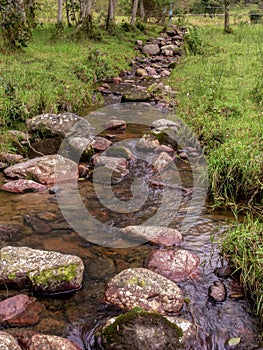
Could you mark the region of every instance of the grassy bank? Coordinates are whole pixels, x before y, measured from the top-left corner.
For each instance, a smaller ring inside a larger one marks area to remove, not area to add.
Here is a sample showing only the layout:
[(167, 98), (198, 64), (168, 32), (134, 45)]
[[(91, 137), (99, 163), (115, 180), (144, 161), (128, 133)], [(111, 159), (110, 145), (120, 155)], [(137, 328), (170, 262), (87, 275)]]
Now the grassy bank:
[(263, 101), (263, 29), (261, 25), (241, 25), (234, 28), (234, 33), (229, 35), (223, 33), (222, 27), (207, 27), (192, 30), (189, 37), (188, 50), (189, 54), (183, 62), (176, 67), (170, 78), (170, 85), (178, 91), (177, 97), (178, 101), (177, 114), (191, 126), (195, 131), (203, 145), (207, 157), (210, 182), (210, 193), (214, 204), (230, 206), (233, 210), (237, 210), (237, 202), (242, 203), (243, 208), (253, 208), (258, 212), (262, 211), (263, 167), (263, 142), (262, 133), (263, 115), (262, 111)]

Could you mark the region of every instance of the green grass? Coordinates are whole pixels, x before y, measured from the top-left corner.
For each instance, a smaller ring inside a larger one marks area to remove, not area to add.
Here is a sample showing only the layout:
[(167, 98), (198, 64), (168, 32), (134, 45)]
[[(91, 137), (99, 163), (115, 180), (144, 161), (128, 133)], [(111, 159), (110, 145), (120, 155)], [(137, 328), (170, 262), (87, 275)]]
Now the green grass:
[(229, 229), (224, 236), (221, 242), (221, 251), (233, 267), (236, 272), (240, 273), (240, 277), (243, 284), (246, 289), (248, 295), (252, 298), (255, 303), (255, 312), (260, 318), (263, 323), (263, 276), (262, 272), (263, 260), (263, 222), (258, 219), (254, 221), (251, 217), (247, 217), (242, 224), (238, 224), (233, 228)]
[(259, 25), (241, 25), (233, 28), (234, 34), (224, 34), (222, 27), (204, 27), (194, 31), (190, 40), (197, 42), (201, 41), (196, 55), (191, 54), (188, 47), (188, 54), (184, 61), (174, 70), (170, 78), (170, 85), (178, 91), (177, 95), (178, 103), (176, 114), (187, 122), (197, 134), (207, 156), (210, 182), (210, 194), (214, 203), (227, 205), (236, 209), (236, 203), (242, 203), (242, 207), (252, 207), (262, 211), (263, 167), (263, 159), (262, 155), (263, 147), (262, 133), (263, 117), (262, 109), (263, 101), (263, 76), (262, 72), (263, 64), (263, 28)]

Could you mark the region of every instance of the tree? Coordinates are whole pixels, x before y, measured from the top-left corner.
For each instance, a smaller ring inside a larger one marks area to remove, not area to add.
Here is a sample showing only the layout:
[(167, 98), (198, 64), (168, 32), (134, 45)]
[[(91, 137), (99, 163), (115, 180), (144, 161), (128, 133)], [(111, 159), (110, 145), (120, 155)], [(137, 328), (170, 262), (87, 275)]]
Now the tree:
[(229, 8), (230, 6), (230, 0), (224, 0), (224, 30), (226, 33), (230, 33), (232, 32), (230, 26)]
[(115, 12), (117, 4), (117, 0), (109, 0), (108, 5), (108, 13), (106, 23), (106, 28), (108, 31), (112, 31), (114, 27), (115, 23)]
[(138, 6), (138, 0), (133, 0), (133, 5), (132, 10), (131, 19), (130, 23), (133, 28), (135, 24), (136, 17)]
[(31, 3), (26, 1), (25, 4), (23, 0), (0, 0), (0, 17), (2, 34), (5, 44), (12, 49), (20, 48), (26, 46), (31, 37), (32, 33), (32, 24), (27, 19), (27, 13), (25, 5)]

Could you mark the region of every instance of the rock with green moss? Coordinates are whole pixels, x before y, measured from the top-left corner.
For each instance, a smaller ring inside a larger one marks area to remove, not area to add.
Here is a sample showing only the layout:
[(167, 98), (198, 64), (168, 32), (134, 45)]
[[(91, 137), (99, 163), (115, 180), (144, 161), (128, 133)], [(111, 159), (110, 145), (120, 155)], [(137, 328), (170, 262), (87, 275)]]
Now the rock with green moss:
[(8, 246), (0, 249), (0, 283), (15, 284), (20, 288), (28, 288), (38, 292), (49, 293), (58, 293), (80, 289), (82, 283), (84, 267), (82, 260), (76, 256), (63, 254), (58, 252), (32, 249), (27, 247), (16, 247)]
[(175, 324), (171, 322), (165, 317), (157, 313), (150, 313), (142, 311), (137, 311), (133, 310), (114, 318), (110, 319), (102, 329), (100, 341), (103, 348), (107, 349), (130, 350), (167, 350), (184, 349), (184, 348), (181, 342), (183, 335), (182, 329)]
[(130, 310), (135, 307), (139, 307), (146, 311), (153, 312), (157, 312), (165, 315), (169, 313), (178, 314), (183, 306), (184, 301), (182, 293), (179, 287), (175, 283), (164, 277), (154, 272), (144, 268), (129, 268), (121, 272), (109, 281), (105, 294), (105, 300), (121, 308)]

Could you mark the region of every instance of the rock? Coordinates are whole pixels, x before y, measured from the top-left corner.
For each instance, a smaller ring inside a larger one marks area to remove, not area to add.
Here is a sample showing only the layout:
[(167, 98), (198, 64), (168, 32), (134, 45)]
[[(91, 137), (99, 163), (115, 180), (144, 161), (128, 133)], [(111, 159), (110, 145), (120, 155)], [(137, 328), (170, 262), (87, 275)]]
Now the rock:
[(125, 130), (126, 128), (126, 122), (122, 120), (113, 119), (104, 124), (105, 128), (105, 129), (110, 130)]
[(136, 44), (140, 46), (144, 45), (143, 44), (143, 41), (141, 40), (136, 40)]
[[(54, 184), (55, 181), (58, 182), (70, 181), (71, 180), (77, 181), (78, 177), (78, 169), (77, 164), (70, 160), (58, 155), (46, 155), (48, 156), (39, 157), (11, 166), (4, 170), (4, 174), (8, 177), (13, 178), (23, 178), (27, 179), (30, 178), (34, 180), (43, 184)], [(55, 179), (55, 174), (57, 175)]]
[(152, 123), (151, 128), (156, 131), (162, 131), (168, 129), (172, 129), (176, 131), (178, 131), (180, 127), (181, 126), (177, 123), (171, 120), (167, 119), (158, 119)]
[(11, 242), (19, 241), (22, 237), (25, 230), (25, 228), (21, 225), (15, 224), (1, 223), (0, 226), (0, 243)]
[(232, 272), (233, 272), (231, 267), (227, 265), (225, 266), (220, 267), (222, 268), (217, 268), (215, 271), (215, 273), (218, 277), (223, 278), (221, 277), (226, 278), (227, 278), (231, 276)]
[(148, 74), (146, 70), (142, 68), (137, 68), (139, 69), (136, 69), (135, 75), (139, 77), (144, 77), (148, 76)]
[(90, 134), (90, 125), (87, 120), (84, 119), (73, 113), (53, 114), (49, 113), (45, 114), (39, 115), (31, 119), (27, 120), (26, 124), (30, 132), (34, 133), (37, 132), (45, 136), (61, 136), (62, 138), (72, 136), (88, 137)]
[(22, 350), (13, 336), (5, 332), (0, 331), (0, 350)]
[(183, 296), (181, 291), (175, 283), (166, 278), (147, 269), (141, 268), (131, 268), (122, 271), (109, 282), (105, 294), (106, 301), (115, 305), (123, 309), (132, 309), (135, 307), (140, 307), (149, 312), (157, 312), (163, 314), (171, 313), (178, 314), (183, 306)]
[(174, 54), (173, 50), (164, 49), (163, 51), (162, 49), (162, 53), (167, 57), (172, 57)]
[(42, 191), (47, 190), (47, 186), (40, 184), (32, 180), (20, 179), (18, 180), (16, 180), (6, 183), (5, 184), (1, 186), (1, 190), (7, 191), (8, 192), (19, 193), (34, 192), (38, 192)]
[(137, 88), (136, 89), (132, 89), (123, 93), (121, 100), (121, 102), (144, 102), (149, 101), (151, 97), (149, 93), (146, 90)]
[(147, 267), (151, 270), (175, 282), (179, 282), (186, 281), (197, 269), (201, 260), (195, 255), (185, 250), (181, 249), (177, 251), (173, 250), (157, 250), (152, 252), (148, 258)]
[(1, 157), (3, 161), (7, 162), (7, 163), (12, 165), (15, 164), (19, 163), (24, 160), (24, 157), (22, 155), (9, 153), (6, 153)]
[(209, 288), (208, 295), (211, 300), (217, 302), (222, 302), (226, 300), (227, 292), (225, 285), (221, 282), (219, 281), (215, 281)]
[(161, 77), (166, 77), (170, 76), (170, 71), (166, 70), (162, 70), (161, 75)]
[(167, 153), (165, 152), (161, 152), (153, 161), (152, 165), (155, 170), (156, 168), (158, 172), (160, 172), (168, 167), (173, 164), (174, 159)]
[(41, 304), (35, 298), (31, 297), (21, 294), (8, 298), (0, 302), (0, 324), (3, 326), (19, 327), (37, 324), (40, 319), (40, 315), (43, 309)]
[(116, 146), (114, 145), (112, 146), (106, 150), (105, 155), (108, 157), (112, 157), (123, 158), (130, 161), (135, 162), (136, 159), (131, 150), (126, 147), (120, 146)]
[(24, 221), (26, 225), (32, 228), (35, 232), (42, 233), (47, 233), (51, 231), (52, 229), (51, 225), (50, 224), (35, 216), (36, 215), (31, 216), (26, 214), (25, 216), (24, 214)]
[(36, 334), (32, 336), (30, 343), (29, 350), (80, 350), (82, 349), (79, 346), (75, 344), (71, 341), (67, 339), (57, 336), (48, 335), (40, 334)]
[(160, 49), (158, 45), (156, 44), (147, 44), (142, 48), (142, 52), (146, 55), (156, 55), (160, 53)]
[(79, 177), (81, 178), (85, 178), (89, 177), (89, 168), (84, 165), (80, 164), (79, 166), (78, 164)]
[(160, 146), (159, 142), (154, 136), (149, 134), (144, 134), (136, 144), (136, 149), (144, 151), (152, 152), (153, 151)]
[(132, 350), (136, 349), (151, 350), (156, 350), (179, 349), (180, 348), (180, 341), (183, 335), (182, 330), (176, 324), (171, 322), (163, 316), (156, 313), (131, 311), (114, 318), (110, 319), (103, 328), (101, 332), (102, 343), (104, 349)]
[(175, 324), (180, 328), (181, 328), (183, 335), (180, 341), (183, 345), (183, 349), (186, 350), (191, 350), (193, 349), (193, 345), (196, 345), (196, 341), (198, 336), (198, 330), (199, 326), (196, 325), (189, 321), (188, 320), (173, 316), (165, 316), (169, 321)]
[(0, 250), (1, 261), (0, 272), (0, 283), (12, 283), (16, 284), (21, 288), (28, 287), (28, 284), (35, 291), (49, 293), (56, 293), (75, 290), (80, 288), (82, 284), (84, 266), (82, 261), (79, 257), (71, 255), (67, 255), (52, 251), (37, 250), (26, 247), (15, 247), (7, 246)]
[(152, 76), (157, 75), (157, 74), (156, 70), (152, 67), (147, 67), (145, 68), (149, 76)]
[(112, 144), (112, 142), (103, 137), (95, 136), (97, 137), (94, 137), (91, 143), (91, 145), (95, 151), (100, 152), (102, 152), (109, 148)]
[(97, 183), (109, 183), (110, 180), (113, 183), (118, 182), (122, 180), (129, 174), (129, 170), (127, 168), (128, 163), (126, 159), (125, 158), (111, 157), (103, 156), (100, 156), (93, 158), (93, 163), (95, 167), (93, 175), (93, 181)]
[(139, 225), (137, 226), (128, 226), (119, 230), (123, 233), (129, 236), (129, 237), (142, 239), (146, 241), (149, 241), (153, 243), (165, 246), (181, 245), (182, 241), (182, 237), (181, 233), (177, 230), (172, 228), (157, 226), (147, 226)]
[(28, 137), (27, 133), (19, 130), (8, 130), (8, 133), (12, 135), (17, 139), (21, 141), (27, 141)]
[(63, 155), (71, 159), (76, 163), (80, 161), (89, 161), (93, 155), (94, 154), (94, 150), (92, 146), (91, 145), (92, 139), (90, 139), (82, 137), (76, 137), (74, 136), (67, 139), (66, 146), (64, 150), (62, 152)]
[(2, 171), (8, 167), (10, 166), (6, 163), (2, 162), (0, 162), (0, 171)]

